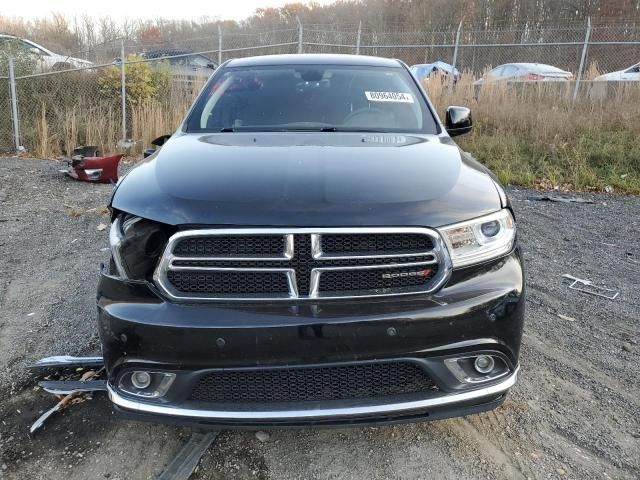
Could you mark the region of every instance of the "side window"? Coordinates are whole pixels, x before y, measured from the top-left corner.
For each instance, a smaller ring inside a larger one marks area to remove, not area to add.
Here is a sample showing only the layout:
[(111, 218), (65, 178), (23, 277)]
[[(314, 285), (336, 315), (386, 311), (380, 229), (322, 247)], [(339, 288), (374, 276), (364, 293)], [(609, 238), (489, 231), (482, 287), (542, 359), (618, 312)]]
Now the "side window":
[(48, 54), (36, 46), (25, 41), (20, 41), (20, 48), (25, 50), (26, 51), (30, 51), (35, 54), (37, 55), (44, 56), (48, 56)]
[(8, 45), (13, 49), (20, 52), (21, 53), (28, 53), (32, 47), (28, 44), (25, 42), (21, 40), (16, 39), (14, 40), (9, 40), (5, 43)]
[(640, 64), (638, 64), (634, 66), (625, 71), (625, 73), (639, 73), (640, 71)]
[(518, 69), (517, 67), (510, 65), (506, 66), (505, 66), (502, 72), (502, 76), (505, 77), (510, 77), (515, 76)]
[(204, 68), (208, 67), (211, 62), (205, 57), (200, 55), (195, 55), (188, 57), (189, 65), (195, 67), (204, 67)]
[(500, 66), (495, 68), (489, 72), (489, 75), (493, 77), (497, 77), (501, 76), (503, 71), (505, 67), (504, 66)]

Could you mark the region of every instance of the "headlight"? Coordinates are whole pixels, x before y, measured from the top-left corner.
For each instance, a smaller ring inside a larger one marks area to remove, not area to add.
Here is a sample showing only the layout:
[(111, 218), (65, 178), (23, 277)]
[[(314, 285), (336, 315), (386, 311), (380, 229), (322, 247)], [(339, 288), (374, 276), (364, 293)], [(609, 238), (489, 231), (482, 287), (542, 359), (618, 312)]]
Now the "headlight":
[(493, 214), (467, 221), (443, 227), (438, 229), (442, 235), (448, 247), (452, 262), (454, 268), (467, 266), (483, 262), (500, 256), (509, 252), (513, 247), (516, 230), (514, 220), (509, 210), (505, 209)]
[(119, 215), (112, 223), (109, 237), (112, 256), (118, 275), (123, 278), (140, 280), (149, 279), (152, 275), (159, 258), (168, 240), (168, 235), (164, 228), (161, 224), (134, 216), (126, 215)]

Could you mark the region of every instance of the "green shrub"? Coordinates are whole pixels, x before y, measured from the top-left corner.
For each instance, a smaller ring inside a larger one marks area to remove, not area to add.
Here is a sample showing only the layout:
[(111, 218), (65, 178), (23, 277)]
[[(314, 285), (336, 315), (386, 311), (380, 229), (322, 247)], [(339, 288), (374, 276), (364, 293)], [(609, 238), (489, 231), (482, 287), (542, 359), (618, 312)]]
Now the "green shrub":
[[(132, 105), (139, 105), (145, 101), (154, 99), (167, 90), (171, 80), (170, 71), (163, 64), (157, 65), (141, 61), (141, 57), (133, 55), (128, 55), (127, 62), (134, 62), (125, 64), (126, 81), (125, 79), (126, 95), (127, 101)], [(103, 97), (110, 98), (120, 98), (121, 92), (121, 66), (115, 65), (105, 69), (101, 74), (98, 82), (100, 86), (100, 92)]]

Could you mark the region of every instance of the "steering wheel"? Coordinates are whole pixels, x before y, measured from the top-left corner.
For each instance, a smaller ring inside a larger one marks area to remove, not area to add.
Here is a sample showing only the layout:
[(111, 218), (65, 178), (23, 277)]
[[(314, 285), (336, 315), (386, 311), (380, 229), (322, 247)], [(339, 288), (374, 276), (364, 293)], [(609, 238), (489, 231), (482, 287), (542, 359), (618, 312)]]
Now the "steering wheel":
[(369, 114), (375, 114), (384, 115), (385, 113), (381, 109), (374, 107), (373, 108), (367, 107), (363, 107), (352, 112), (345, 117), (343, 121), (344, 124), (348, 124), (352, 119), (358, 116)]

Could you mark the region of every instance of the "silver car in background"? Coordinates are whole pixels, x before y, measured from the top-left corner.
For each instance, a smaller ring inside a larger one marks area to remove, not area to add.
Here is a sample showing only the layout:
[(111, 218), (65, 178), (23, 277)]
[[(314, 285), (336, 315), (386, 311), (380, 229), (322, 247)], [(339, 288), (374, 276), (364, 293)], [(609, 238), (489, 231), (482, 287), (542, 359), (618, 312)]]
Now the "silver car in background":
[(617, 71), (612, 72), (601, 75), (595, 78), (596, 81), (640, 81), (640, 63), (634, 65), (623, 70)]
[(87, 68), (95, 65), (87, 60), (56, 53), (30, 40), (21, 38), (15, 35), (0, 33), (0, 56), (4, 50), (7, 53), (10, 47), (16, 55), (23, 55), (33, 60), (35, 69), (40, 72), (51, 71), (59, 71), (77, 68)]
[(496, 67), (490, 71), (473, 84), (477, 86), (488, 83), (507, 82), (555, 81), (566, 81), (573, 80), (574, 76), (571, 72), (565, 71), (557, 67), (550, 65), (538, 63), (508, 63)]

